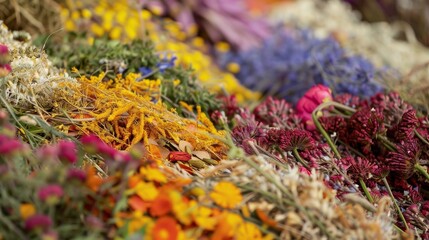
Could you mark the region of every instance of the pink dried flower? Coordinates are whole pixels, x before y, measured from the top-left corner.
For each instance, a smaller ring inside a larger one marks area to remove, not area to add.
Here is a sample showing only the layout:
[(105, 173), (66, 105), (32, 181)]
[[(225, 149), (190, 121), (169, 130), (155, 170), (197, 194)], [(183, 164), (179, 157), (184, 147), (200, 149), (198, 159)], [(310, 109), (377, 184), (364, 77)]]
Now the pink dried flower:
[(8, 64), (0, 64), (0, 77), (4, 77), (8, 75), (12, 70), (11, 66)]
[(416, 141), (412, 140), (413, 141), (402, 142), (396, 147), (397, 151), (393, 152), (389, 152), (388, 157), (387, 155), (386, 161), (391, 171), (395, 173), (399, 177), (407, 179), (412, 176), (414, 172), (414, 168), (420, 155), (420, 150), (418, 145)]
[(304, 95), (298, 102), (296, 106), (297, 114), (302, 120), (306, 125), (307, 129), (311, 130), (315, 129), (314, 124), (312, 118), (312, 113), (321, 103), (333, 100), (332, 99), (332, 94), (329, 88), (322, 85), (316, 85), (308, 90)]
[(283, 99), (275, 99), (270, 96), (266, 99), (255, 108), (253, 112), (256, 120), (270, 126), (277, 127), (284, 127), (289, 129), (299, 127), (299, 118), (296, 114), (292, 106), (287, 102)]
[(71, 141), (67, 141), (63, 140), (58, 143), (58, 155), (59, 159), (67, 162), (71, 164), (74, 164), (77, 160), (77, 152), (75, 143)]
[(0, 155), (11, 155), (21, 151), (24, 147), (23, 143), (16, 139), (8, 137), (4, 135), (0, 135)]
[(311, 174), (311, 173), (306, 167), (300, 166), (299, 165), (298, 171), (303, 174), (310, 176)]
[(9, 58), (9, 50), (7, 46), (0, 44), (0, 67), (4, 65), (9, 63), (10, 59)]
[(261, 124), (253, 124), (251, 125), (245, 125), (241, 126), (241, 125), (235, 127), (232, 131), (232, 136), (236, 144), (244, 149), (246, 153), (251, 154), (255, 153), (254, 152), (253, 148), (250, 146), (250, 142), (254, 142), (256, 144), (260, 145), (264, 145), (266, 141), (266, 134), (264, 129), (262, 129)]
[(100, 139), (95, 135), (86, 135), (88, 136), (83, 136), (81, 139), (81, 143), (84, 145), (84, 149), (89, 153), (96, 154), (100, 154), (105, 156), (111, 159), (114, 159), (116, 154), (117, 154), (117, 150), (109, 146)]
[(85, 181), (87, 177), (87, 173), (84, 171), (80, 169), (76, 168), (70, 168), (67, 173), (67, 177), (70, 181), (71, 180), (75, 179), (82, 182), (86, 182)]
[(50, 217), (45, 215), (37, 214), (28, 218), (25, 222), (25, 229), (29, 231), (34, 231), (32, 230), (40, 229), (43, 231), (47, 231), (52, 225), (52, 221)]
[(64, 193), (62, 188), (60, 185), (54, 184), (50, 184), (52, 185), (47, 185), (40, 188), (38, 192), (38, 197), (41, 201), (46, 202), (50, 202), (55, 203), (59, 198), (63, 196)]

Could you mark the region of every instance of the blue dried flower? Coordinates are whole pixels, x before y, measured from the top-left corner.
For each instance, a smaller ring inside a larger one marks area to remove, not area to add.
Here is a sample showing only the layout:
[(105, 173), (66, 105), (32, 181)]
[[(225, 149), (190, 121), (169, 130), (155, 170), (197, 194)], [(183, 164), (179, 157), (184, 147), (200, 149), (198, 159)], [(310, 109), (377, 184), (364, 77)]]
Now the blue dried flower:
[(316, 84), (322, 84), (331, 88), (334, 93), (348, 93), (364, 97), (368, 97), (384, 90), (375, 80), (386, 70), (377, 69), (367, 60), (358, 56), (349, 56), (334, 39), (330, 38), (321, 39), (314, 37), (310, 31), (304, 30), (283, 31), (283, 30), (265, 41), (259, 48), (255, 48), (245, 51), (237, 52), (219, 53), (217, 57), (220, 66), (226, 69), (229, 63), (236, 63), (240, 65), (240, 71), (235, 75), (244, 85), (252, 89), (260, 91), (270, 95), (274, 94), (285, 99), (290, 102), (295, 103), (308, 89)]

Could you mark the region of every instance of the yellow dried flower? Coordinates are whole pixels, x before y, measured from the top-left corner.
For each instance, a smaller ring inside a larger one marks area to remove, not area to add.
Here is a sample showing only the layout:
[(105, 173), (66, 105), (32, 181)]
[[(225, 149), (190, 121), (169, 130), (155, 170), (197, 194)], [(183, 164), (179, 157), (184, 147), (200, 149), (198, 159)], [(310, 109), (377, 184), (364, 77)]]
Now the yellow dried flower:
[(243, 198), (240, 191), (235, 185), (230, 182), (226, 182), (222, 181), (224, 182), (218, 182), (215, 186), (213, 190), (210, 194), (210, 196), (215, 203), (220, 206), (226, 208), (231, 209), (237, 207), (241, 202)]

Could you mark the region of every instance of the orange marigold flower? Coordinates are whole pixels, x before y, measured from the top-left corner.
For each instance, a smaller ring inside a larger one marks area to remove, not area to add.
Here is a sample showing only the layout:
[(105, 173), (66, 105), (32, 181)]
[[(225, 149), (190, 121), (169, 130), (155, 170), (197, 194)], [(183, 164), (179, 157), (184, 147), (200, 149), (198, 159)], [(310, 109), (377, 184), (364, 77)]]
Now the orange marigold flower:
[(130, 207), (134, 210), (145, 212), (149, 208), (150, 204), (151, 203), (143, 200), (143, 199), (136, 195), (134, 195), (128, 199), (128, 203)]
[(152, 238), (155, 240), (176, 240), (178, 237), (180, 228), (179, 227), (175, 219), (171, 217), (167, 216), (160, 218), (156, 221), (152, 231)]
[(157, 198), (155, 199), (150, 208), (149, 211), (152, 216), (156, 217), (165, 215), (171, 211), (172, 207), (172, 203), (168, 195), (163, 194), (159, 194)]
[(242, 196), (240, 190), (233, 184), (229, 182), (220, 182), (218, 183), (217, 183), (213, 190), (210, 194), (210, 196), (216, 204), (222, 207), (230, 209), (235, 207), (240, 204), (242, 200)]
[(28, 204), (21, 204), (19, 209), (21, 218), (25, 220), (30, 217), (34, 215), (36, 212), (35, 206), (32, 204), (26, 203)]

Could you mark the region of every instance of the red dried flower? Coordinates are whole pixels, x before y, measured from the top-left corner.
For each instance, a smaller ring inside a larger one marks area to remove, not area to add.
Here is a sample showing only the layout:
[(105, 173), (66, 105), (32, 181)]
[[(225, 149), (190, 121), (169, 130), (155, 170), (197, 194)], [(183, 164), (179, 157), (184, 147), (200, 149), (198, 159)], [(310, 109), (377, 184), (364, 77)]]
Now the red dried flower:
[(174, 152), (170, 152), (170, 154), (168, 156), (168, 160), (172, 162), (183, 161), (185, 162), (190, 160), (192, 157), (189, 153), (177, 151), (172, 151)]
[(380, 111), (376, 109), (362, 108), (352, 115), (348, 123), (347, 127), (349, 132), (342, 140), (347, 142), (351, 145), (357, 148), (361, 149), (364, 154), (369, 154), (373, 145), (374, 145), (377, 135), (383, 135), (386, 131), (384, 125), (384, 116)]
[(52, 221), (50, 217), (45, 215), (38, 214), (30, 217), (25, 221), (25, 229), (29, 231), (34, 231), (32, 230), (40, 229), (43, 231), (47, 231), (52, 225)]
[(344, 164), (348, 164), (349, 166), (347, 170), (348, 175), (352, 177), (354, 179), (366, 179), (364, 180), (371, 178), (371, 174), (377, 169), (377, 165), (373, 163), (373, 162), (366, 158), (358, 157), (347, 156), (347, 157), (342, 158), (341, 161)]
[(338, 137), (342, 138), (346, 137), (347, 131), (347, 123), (343, 117), (337, 116), (332, 116), (330, 117), (321, 117), (320, 116), (319, 121), (324, 129), (329, 133), (336, 133)]
[(419, 122), (416, 115), (416, 111), (414, 109), (410, 109), (405, 112), (402, 117), (399, 123), (390, 129), (389, 130), (388, 135), (394, 137), (392, 138), (399, 142), (403, 140), (412, 139), (415, 135), (414, 131), (416, 128)]
[(311, 135), (311, 133), (305, 130), (281, 130), (277, 133), (279, 133), (278, 140), (278, 145), (282, 150), (286, 151), (290, 151), (296, 148), (297, 150), (301, 150), (310, 149), (315, 147), (315, 142)]
[(387, 155), (386, 161), (390, 170), (395, 173), (399, 177), (407, 179), (413, 175), (414, 171), (414, 167), (420, 155), (420, 150), (418, 145), (416, 141), (412, 140), (413, 141), (401, 142), (401, 144), (396, 145), (397, 151), (393, 152), (389, 152), (388, 157)]

